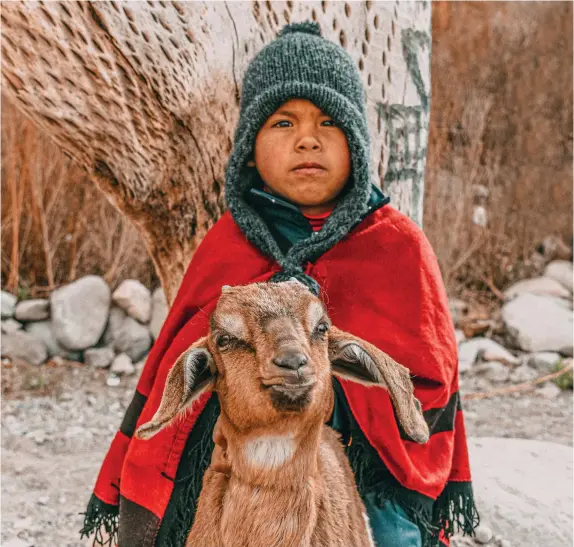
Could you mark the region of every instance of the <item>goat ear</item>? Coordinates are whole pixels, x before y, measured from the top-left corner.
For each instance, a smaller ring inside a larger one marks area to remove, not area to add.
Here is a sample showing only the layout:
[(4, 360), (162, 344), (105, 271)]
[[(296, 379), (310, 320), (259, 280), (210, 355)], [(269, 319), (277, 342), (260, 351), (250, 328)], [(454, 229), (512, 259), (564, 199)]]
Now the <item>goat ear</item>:
[(368, 342), (340, 330), (332, 326), (329, 333), (329, 358), (331, 362), (332, 373), (336, 376), (369, 386), (378, 385), (386, 388), (390, 395), (399, 420), (407, 434), (415, 441), (421, 443), (427, 442), (429, 437), (429, 430), (423, 415), (420, 403), (414, 395), (414, 387), (410, 378), (409, 370), (395, 361), (389, 356)]
[(179, 357), (168, 373), (164, 390), (159, 407), (151, 421), (140, 426), (136, 432), (136, 438), (147, 440), (163, 429), (173, 418), (192, 405), (194, 401), (198, 399), (200, 395), (209, 389), (213, 389), (215, 381), (215, 367), (213, 357), (207, 349), (207, 338), (203, 337), (196, 342)]

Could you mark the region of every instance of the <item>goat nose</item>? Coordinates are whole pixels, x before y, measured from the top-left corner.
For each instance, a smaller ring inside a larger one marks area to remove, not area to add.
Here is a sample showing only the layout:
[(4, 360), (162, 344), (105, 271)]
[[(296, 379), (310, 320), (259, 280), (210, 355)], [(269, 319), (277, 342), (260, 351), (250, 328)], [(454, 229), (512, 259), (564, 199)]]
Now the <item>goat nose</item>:
[(292, 370), (297, 370), (303, 366), (307, 364), (308, 360), (304, 354), (296, 352), (287, 352), (279, 355), (273, 359), (273, 363), (280, 368), (284, 368)]

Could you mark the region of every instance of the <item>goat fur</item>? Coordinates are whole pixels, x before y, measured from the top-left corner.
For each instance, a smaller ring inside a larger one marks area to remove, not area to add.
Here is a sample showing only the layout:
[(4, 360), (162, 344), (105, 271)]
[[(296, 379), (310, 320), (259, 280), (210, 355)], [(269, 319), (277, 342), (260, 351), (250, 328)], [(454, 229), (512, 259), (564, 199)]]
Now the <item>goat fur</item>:
[[(207, 468), (194, 522), (186, 543), (188, 547), (374, 547), (365, 509), (357, 490), (353, 474), (337, 433), (325, 424), (332, 412), (334, 401), (331, 374), (370, 386), (384, 387), (388, 390), (403, 428), (417, 442), (427, 442), (429, 433), (407, 369), (372, 345), (332, 326), (322, 303), (297, 282), (255, 284), (224, 289), (212, 317), (210, 333), (192, 345), (176, 362), (169, 373), (159, 409), (149, 423), (140, 426), (136, 434), (145, 439), (155, 434), (188, 408), (206, 390), (217, 390), (221, 406), (219, 427), (227, 443), (226, 457), (232, 467), (229, 475)], [(295, 369), (277, 365), (286, 356), (299, 356), (303, 365)]]

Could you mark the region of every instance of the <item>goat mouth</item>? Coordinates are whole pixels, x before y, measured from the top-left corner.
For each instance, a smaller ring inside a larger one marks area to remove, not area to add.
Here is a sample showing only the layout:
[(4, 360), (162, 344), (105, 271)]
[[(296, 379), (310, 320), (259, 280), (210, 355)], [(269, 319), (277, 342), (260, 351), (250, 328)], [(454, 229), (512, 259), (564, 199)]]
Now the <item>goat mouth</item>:
[(312, 387), (315, 382), (315, 378), (311, 376), (303, 376), (299, 373), (282, 376), (277, 376), (261, 379), (261, 384), (264, 389), (275, 389), (294, 390), (308, 388)]
[(305, 409), (311, 401), (311, 394), (315, 381), (311, 380), (300, 381), (296, 383), (294, 382), (287, 382), (277, 379), (274, 383), (267, 382), (262, 384), (263, 389), (269, 392), (272, 404), (279, 412), (299, 412)]

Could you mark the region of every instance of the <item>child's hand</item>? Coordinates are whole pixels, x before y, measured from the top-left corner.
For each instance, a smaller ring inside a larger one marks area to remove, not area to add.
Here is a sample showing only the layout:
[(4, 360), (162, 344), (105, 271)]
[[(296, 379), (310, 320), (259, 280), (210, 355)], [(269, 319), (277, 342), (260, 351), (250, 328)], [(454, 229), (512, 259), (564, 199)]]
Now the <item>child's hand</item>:
[(229, 477), (231, 472), (231, 465), (228, 459), (226, 450), (227, 448), (227, 443), (226, 439), (221, 431), (218, 418), (213, 431), (213, 439), (215, 446), (212, 454), (211, 465), (214, 471), (224, 474)]

